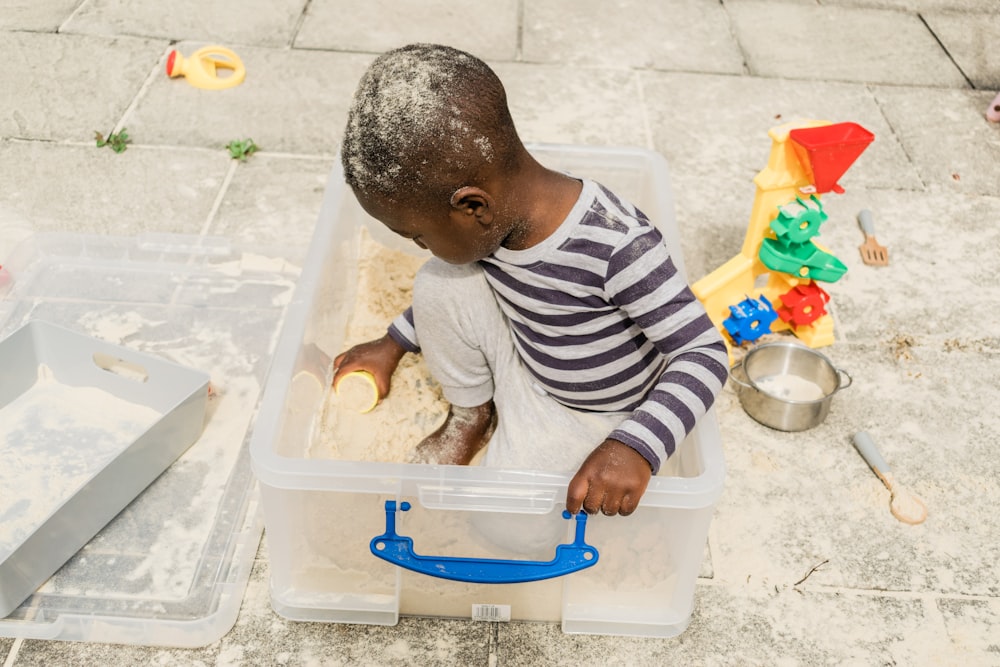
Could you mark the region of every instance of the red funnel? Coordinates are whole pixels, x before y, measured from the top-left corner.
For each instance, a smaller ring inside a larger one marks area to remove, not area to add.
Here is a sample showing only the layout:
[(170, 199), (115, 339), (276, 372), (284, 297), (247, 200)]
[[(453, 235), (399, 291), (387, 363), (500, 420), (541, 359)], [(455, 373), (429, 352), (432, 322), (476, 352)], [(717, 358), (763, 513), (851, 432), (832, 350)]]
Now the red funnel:
[(874, 135), (860, 125), (850, 122), (846, 122), (817, 127), (792, 129), (788, 132), (797, 157), (806, 170), (811, 183), (816, 187), (817, 193), (825, 193), (831, 190), (839, 194), (844, 192), (843, 188), (837, 184), (837, 180), (841, 177), (874, 139)]

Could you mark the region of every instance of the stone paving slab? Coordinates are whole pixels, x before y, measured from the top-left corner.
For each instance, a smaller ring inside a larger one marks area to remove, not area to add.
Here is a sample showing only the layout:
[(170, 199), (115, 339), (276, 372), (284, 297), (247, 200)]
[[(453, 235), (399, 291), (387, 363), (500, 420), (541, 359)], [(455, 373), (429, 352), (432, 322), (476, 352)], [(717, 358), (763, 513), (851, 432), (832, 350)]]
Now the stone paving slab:
[[(593, 145), (645, 146), (648, 142), (642, 108), (637, 105), (622, 105), (618, 95), (633, 99), (639, 92), (636, 74), (624, 69), (591, 69), (562, 66), (537, 66), (494, 62), (493, 67), (504, 83), (512, 115), (522, 140)], [(608, 91), (616, 91), (614, 95), (608, 95)]]
[[(719, 413), (728, 468), (727, 486), (712, 525), (715, 582), (734, 584), (748, 581), (781, 586), (794, 583), (814, 565), (826, 563), (808, 579), (811, 584), (850, 589), (996, 597), (1000, 590), (1000, 575), (994, 566), (1000, 556), (1000, 518), (989, 508), (1000, 493), (1000, 464), (990, 453), (993, 443), (990, 427), (979, 418), (1000, 401), (1000, 389), (988, 379), (1000, 374), (1000, 350), (955, 349), (929, 343), (901, 346), (892, 340), (871, 344), (840, 344), (820, 351), (853, 377), (853, 384), (835, 396), (827, 420), (811, 430), (784, 434), (756, 423), (741, 410), (732, 382), (720, 398)], [(851, 437), (859, 430), (868, 430), (901, 483), (923, 498), (929, 509), (928, 521), (915, 527), (898, 522), (889, 512), (890, 495), (853, 447)]]
[[(752, 585), (729, 587), (702, 584), (696, 588), (696, 604), (690, 627), (679, 637), (666, 640), (562, 634), (557, 625), (505, 624), (499, 625), (497, 667), (526, 667), (543, 664), (570, 664), (595, 667), (688, 664), (731, 666), (811, 665), (824, 664), (880, 665), (890, 664), (937, 665), (957, 654), (955, 645), (948, 641), (940, 615), (923, 601), (875, 594), (851, 595), (802, 589), (763, 587)], [(982, 658), (981, 650), (970, 649), (964, 657)]]
[(942, 10), (952, 10), (973, 13), (995, 14), (1000, 13), (1000, 6), (993, 0), (821, 0), (822, 5), (839, 6), (867, 9), (893, 9), (917, 13), (920, 12)]
[[(251, 138), (265, 151), (317, 155), (333, 155), (338, 147), (346, 121), (349, 104), (358, 81), (372, 59), (370, 55), (245, 47), (238, 51), (247, 68), (247, 79), (240, 85), (226, 90), (202, 90), (189, 85), (182, 79), (170, 79), (166, 75), (156, 76), (133, 110), (123, 121), (138, 143), (221, 148), (233, 140)], [(174, 47), (183, 54), (189, 54), (202, 45), (198, 43), (182, 42)]]
[(97, 665), (116, 666), (155, 665), (159, 667), (209, 667), (218, 663), (219, 644), (200, 649), (170, 649), (151, 647), (74, 642), (25, 640), (17, 653), (15, 664), (19, 667), (51, 667), (59, 665)]
[(208, 233), (230, 239), (244, 247), (288, 248), (281, 254), (293, 262), (304, 262), (333, 162), (333, 159), (289, 159), (257, 153), (244, 163), (239, 163)]
[(37, 231), (63, 231), (128, 235), (144, 232), (200, 233), (224, 179), (229, 163), (228, 154), (222, 150), (215, 152), (131, 147), (121, 154), (91, 145), (70, 146), (35, 142), (0, 142), (0, 181), (6, 185), (0, 191), (0, 210)]
[(209, 2), (198, 0), (172, 0), (166, 3), (155, 0), (90, 0), (81, 5), (79, 10), (65, 26), (64, 31), (103, 35), (138, 35), (171, 39), (199, 40), (231, 46), (246, 44), (281, 47), (291, 44), (304, 4), (303, 0), (216, 0)]
[(732, 17), (735, 31), (746, 56), (751, 73), (760, 76), (954, 87), (968, 87), (966, 80), (918, 16), (891, 11), (824, 6), (809, 6), (750, 0), (727, 0), (726, 6)]
[[(825, 287), (832, 297), (832, 308), (838, 323), (837, 337), (850, 342), (894, 339), (903, 335), (937, 342), (960, 341), (965, 344), (996, 337), (1000, 327), (1000, 313), (994, 308), (976, 306), (1000, 302), (1000, 285), (991, 277), (1000, 273), (1000, 258), (989, 248), (1000, 248), (1000, 228), (982, 221), (1000, 219), (1000, 197), (977, 197), (951, 193), (920, 193), (886, 190), (853, 189), (841, 196), (828, 195), (823, 198), (830, 219), (822, 226), (819, 240), (849, 268), (842, 279)], [(865, 240), (855, 218), (863, 207), (872, 211), (878, 242), (889, 249), (890, 264), (886, 267), (864, 266), (857, 247)]]
[[(302, 51), (276, 51), (247, 48), (240, 53), (248, 67), (248, 78), (242, 85), (223, 91), (203, 91), (166, 77), (156, 77), (130, 114), (122, 121), (137, 142), (153, 144), (168, 143), (208, 147), (221, 146), (234, 139), (252, 137), (263, 150), (307, 154), (333, 154), (339, 145), (349, 106), (356, 84), (373, 57), (369, 55)], [(585, 69), (562, 66), (533, 66), (511, 63), (493, 63), (507, 90), (511, 110), (523, 140), (600, 145), (644, 145), (648, 143), (642, 108), (633, 105), (623, 109), (618, 100), (605, 95), (610, 88), (632, 96), (640, 94), (636, 74), (624, 69)], [(184, 54), (197, 46), (187, 43), (176, 46)], [(575, 112), (586, 107), (586, 116)]]
[(489, 3), (489, 11), (483, 11), (483, 5), (475, 0), (436, 0), (399, 2), (392, 0), (312, 0), (295, 43), (295, 47), (378, 53), (413, 42), (443, 43), (468, 51), (486, 60), (513, 60), (516, 54), (518, 39), (518, 0), (499, 0)]
[(641, 78), (648, 107), (654, 147), (665, 155), (670, 162), (677, 190), (681, 191), (698, 181), (717, 191), (752, 185), (752, 179), (766, 165), (771, 146), (769, 129), (800, 119), (818, 119), (836, 122), (857, 122), (875, 135), (875, 139), (840, 181), (846, 189), (861, 184), (870, 187), (923, 189), (918, 176), (869, 88), (859, 84), (664, 73), (643, 73)]
[(42, 32), (42, 31), (53, 32), (69, 18), (74, 10), (79, 4), (78, 0), (51, 0), (41, 3), (36, 0), (6, 0), (0, 18), (0, 30), (20, 30)]
[[(0, 30), (52, 30), (66, 22), (66, 34), (3, 32), (0, 53), (9, 65), (0, 86), (17, 94), (0, 98), (0, 248), (29, 225), (45, 230), (130, 234), (146, 231), (223, 234), (245, 244), (303, 243), (337, 148), (351, 93), (373, 53), (320, 52), (313, 49), (375, 51), (416, 39), (450, 42), (492, 60), (507, 85), (517, 126), (528, 141), (654, 146), (670, 160), (684, 249), (691, 277), (700, 277), (739, 250), (753, 198), (752, 176), (767, 162), (767, 128), (799, 116), (856, 121), (876, 133), (876, 141), (842, 180), (848, 193), (824, 197), (830, 216), (820, 240), (850, 265), (847, 277), (830, 287), (839, 342), (823, 351), (853, 375), (855, 384), (837, 396), (826, 424), (801, 434), (779, 434), (749, 420), (729, 388), (719, 400), (729, 477), (711, 532), (690, 629), (674, 640), (562, 635), (557, 624), (495, 624), (405, 618), (394, 628), (289, 622), (273, 614), (267, 595), (267, 550), (262, 545), (238, 625), (220, 643), (191, 651), (34, 641), (21, 642), (15, 664), (423, 664), (738, 665), (815, 664), (1000, 665), (1000, 594), (996, 574), (998, 473), (993, 450), (1000, 356), (996, 316), (986, 305), (1000, 302), (995, 284), (997, 235), (1000, 128), (981, 117), (996, 90), (971, 90), (951, 58), (973, 79), (991, 75), (991, 60), (937, 13), (978, 11), (961, 22), (970, 35), (989, 34), (1000, 7), (994, 0), (790, 0), (777, 3), (701, 0), (668, 0), (675, 21), (655, 20), (662, 7), (645, 5), (645, 21), (636, 22), (636, 5), (596, 7), (608, 20), (580, 22), (563, 0), (505, 0), (488, 20), (468, 6), (324, 0), (203, 4), (192, 0), (161, 6), (149, 0), (48, 0), (38, 4), (17, 0), (16, 11), (0, 14)], [(248, 62), (248, 81), (232, 91), (202, 92), (161, 75), (168, 39), (181, 39), (182, 52), (225, 37)], [(872, 431), (898, 476), (927, 499), (932, 516), (924, 526), (904, 527), (888, 515), (888, 493), (853, 449), (848, 437), (860, 425)], [(723, 43), (718, 54), (672, 32), (691, 16), (715, 26), (723, 10), (734, 25), (743, 11), (752, 51), (783, 69), (769, 78), (739, 75), (725, 34), (690, 32)], [(842, 30), (832, 30), (803, 53), (787, 54), (801, 42), (774, 39), (776, 27), (821, 24), (846, 15), (852, 39), (887, 35), (885, 62), (874, 63)], [(878, 270), (860, 264), (855, 213), (870, 207), (893, 263)], [(92, 146), (92, 132), (122, 121), (136, 141), (123, 155)], [(264, 149), (245, 163), (232, 162), (221, 145), (250, 135)], [(805, 81), (834, 75), (820, 57), (849, 51), (848, 82)], [(634, 67), (681, 69), (724, 74), (636, 71)], [(95, 37), (112, 32), (151, 35), (157, 39)], [(27, 68), (26, 54), (45, 53), (36, 69)], [(0, 638), (0, 663), (15, 642)], [(671, 39), (688, 47), (683, 54), (666, 49)], [(662, 28), (663, 45), (645, 31)], [(896, 56), (912, 61), (889, 72)], [(794, 583), (827, 558), (801, 585)], [(525, 31), (518, 51), (517, 20)], [(590, 39), (592, 54), (576, 50)]]
[(952, 659), (958, 664), (963, 664), (960, 659), (967, 658), (969, 664), (1000, 664), (1000, 628), (997, 621), (1000, 616), (1000, 601), (992, 600), (939, 599), (937, 605), (943, 617), (948, 634), (957, 653)]
[(646, 2), (636, 1), (609, 3), (598, 0), (577, 1), (563, 0), (551, 2), (526, 2), (524, 9), (523, 60), (530, 62), (564, 63), (742, 74), (743, 56), (730, 28), (728, 16), (722, 4), (714, 0)]
[(984, 116), (987, 106), (996, 94), (992, 91), (975, 91), (878, 86), (874, 88), (874, 94), (895, 135), (918, 170), (921, 180), (931, 189), (971, 194), (1000, 195), (1000, 178), (997, 173), (1000, 162), (1000, 124), (987, 122)]
[(990, 16), (947, 11), (945, 12), (925, 12), (921, 16), (959, 67), (976, 88), (995, 91), (1000, 90), (1000, 15)]
[(235, 628), (222, 641), (218, 667), (249, 665), (287, 664), (292, 665), (344, 665), (365, 664), (406, 667), (413, 665), (439, 666), (462, 665), (488, 665), (492, 624), (481, 622), (402, 618), (397, 626), (377, 626), (295, 622), (278, 617), (270, 607), (267, 564), (259, 561), (255, 565)]
[(0, 125), (0, 136), (26, 139), (91, 141), (95, 131), (110, 132), (146, 79), (166, 46), (166, 42), (128, 37), (105, 38), (80, 35), (61, 35), (45, 33), (9, 32), (0, 39), (0, 59), (6, 64), (0, 71)]

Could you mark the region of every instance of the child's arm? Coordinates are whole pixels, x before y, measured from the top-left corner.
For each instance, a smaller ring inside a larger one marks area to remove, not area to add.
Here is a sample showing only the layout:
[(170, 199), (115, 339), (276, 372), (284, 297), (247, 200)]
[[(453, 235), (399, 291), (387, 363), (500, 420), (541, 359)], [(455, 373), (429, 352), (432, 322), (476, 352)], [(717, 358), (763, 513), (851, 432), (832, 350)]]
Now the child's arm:
[(388, 395), (391, 384), (391, 377), (405, 352), (420, 352), (413, 324), (412, 307), (395, 319), (384, 336), (378, 339), (357, 345), (338, 355), (334, 361), (335, 372), (333, 382), (335, 386), (341, 377), (353, 371), (364, 370), (373, 374), (380, 397)]
[(581, 506), (589, 512), (600, 510), (605, 514), (626, 513), (633, 511), (649, 480), (712, 405), (728, 376), (727, 351), (719, 333), (681, 275), (674, 266), (658, 232), (652, 229), (634, 238), (617, 250), (610, 263), (606, 288), (612, 301), (636, 323), (666, 361), (656, 384), (630, 416), (589, 456), (571, 482), (567, 494), (567, 508), (571, 511)]
[(389, 394), (392, 375), (406, 351), (401, 345), (387, 334), (381, 338), (357, 345), (338, 355), (334, 361), (335, 372), (333, 380), (334, 387), (341, 377), (353, 371), (364, 370), (369, 372), (374, 377), (379, 396), (383, 397)]

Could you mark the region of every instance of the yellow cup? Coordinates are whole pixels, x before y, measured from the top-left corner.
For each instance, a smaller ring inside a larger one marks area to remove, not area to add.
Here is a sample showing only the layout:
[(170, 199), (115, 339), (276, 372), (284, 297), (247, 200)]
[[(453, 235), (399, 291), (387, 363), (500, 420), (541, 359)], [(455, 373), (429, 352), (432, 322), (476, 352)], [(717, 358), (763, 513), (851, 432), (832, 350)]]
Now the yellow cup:
[(380, 398), (374, 376), (366, 371), (354, 371), (342, 377), (334, 387), (340, 405), (349, 410), (364, 413), (370, 412), (378, 405)]

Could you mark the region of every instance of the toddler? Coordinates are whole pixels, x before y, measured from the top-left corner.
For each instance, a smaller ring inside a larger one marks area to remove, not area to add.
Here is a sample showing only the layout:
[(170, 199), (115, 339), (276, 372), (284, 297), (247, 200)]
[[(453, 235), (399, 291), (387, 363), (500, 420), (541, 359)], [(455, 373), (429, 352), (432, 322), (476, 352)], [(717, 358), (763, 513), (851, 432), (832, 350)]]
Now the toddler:
[(384, 337), (354, 347), (337, 356), (334, 381), (355, 369), (372, 372), (381, 395), (389, 394), (392, 375), (404, 353), (421, 353), (451, 407), (443, 425), (418, 444), (416, 462), (468, 464), (485, 445), (484, 465), (575, 472), (566, 492), (568, 511), (628, 515), (635, 510), (649, 481), (710, 406), (727, 378), (727, 353), (720, 335), (672, 262), (660, 234), (641, 211), (600, 184), (545, 168), (532, 157), (519, 139), (508, 108), (504, 87), (494, 72), (476, 57), (447, 46), (416, 44), (390, 51), (377, 58), (362, 78), (353, 101), (341, 150), (345, 177), (364, 210), (391, 230), (433, 254), (416, 276), (412, 306), (393, 321)]

